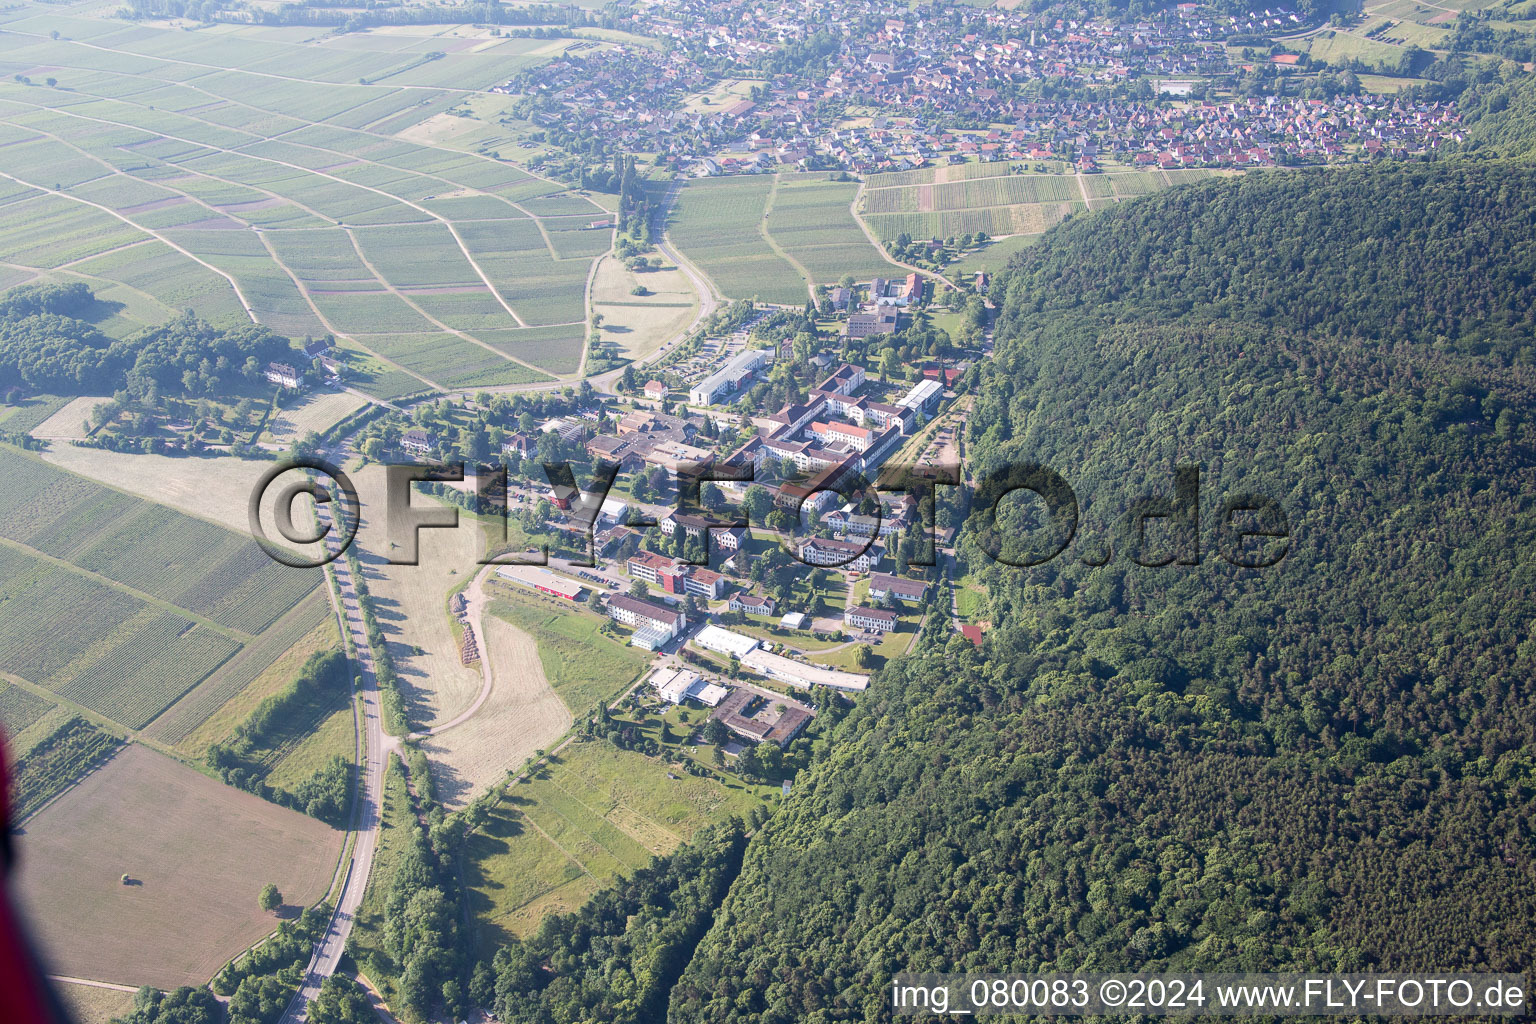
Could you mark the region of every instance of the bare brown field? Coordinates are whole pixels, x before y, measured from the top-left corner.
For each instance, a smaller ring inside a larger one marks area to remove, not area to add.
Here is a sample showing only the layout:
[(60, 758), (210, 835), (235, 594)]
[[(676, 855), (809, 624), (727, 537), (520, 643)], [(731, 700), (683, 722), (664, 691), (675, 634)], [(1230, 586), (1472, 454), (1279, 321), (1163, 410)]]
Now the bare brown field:
[[(472, 519), (461, 515), (458, 529), (424, 529), (419, 532), (418, 565), (389, 564), (389, 556), (402, 557), (404, 552), (392, 550), (384, 515), (384, 473), (382, 467), (372, 465), (354, 475), (362, 506), (363, 524), (357, 537), (369, 589), (398, 674), (405, 687), (412, 723), (417, 729), (446, 722), (470, 706), (482, 687), (479, 669), (461, 664), (457, 636), (447, 610), (448, 593), (476, 572), (484, 547), (482, 528)], [(418, 494), (412, 498), (413, 505), (442, 508), (441, 504)]]
[(441, 735), (421, 740), (421, 746), (431, 760), (437, 794), (448, 809), (458, 809), (488, 786), (503, 779), (508, 771), (518, 767), (537, 750), (547, 748), (571, 726), (572, 716), (546, 679), (534, 638), (497, 616), (484, 617), (484, 646), (493, 680), (489, 697), (469, 720), (453, 726)]
[[(290, 911), (323, 897), (330, 883), (344, 834), (322, 823), (219, 783), (176, 761), (134, 743), (31, 820), (20, 840), (19, 901), (43, 950), (51, 973), (130, 985), (150, 984), (162, 988), (205, 984), (225, 961), (272, 931), (277, 920), (257, 907), (257, 896), (267, 881), (277, 884)], [(119, 881), (125, 872), (136, 884)]]
[(263, 460), (247, 460), (229, 456), (182, 457), (116, 452), (57, 443), (41, 455), (45, 461), (77, 474), (244, 533), (249, 533), (249, 498), (259, 478), (273, 464)]

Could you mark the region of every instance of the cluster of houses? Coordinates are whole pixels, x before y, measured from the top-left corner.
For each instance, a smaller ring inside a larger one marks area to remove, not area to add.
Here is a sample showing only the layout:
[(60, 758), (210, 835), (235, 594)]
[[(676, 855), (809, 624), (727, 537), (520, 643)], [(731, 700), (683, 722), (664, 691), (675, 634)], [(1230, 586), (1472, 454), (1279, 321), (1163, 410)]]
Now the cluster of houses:
[[(1147, 18), (1043, 18), (1026, 10), (956, 6), (930, 9), (835, 0), (789, 4), (663, 0), (629, 8), (620, 20), (632, 32), (677, 41), (664, 51), (625, 46), (567, 56), (527, 71), (501, 89), (535, 96), (544, 107), (533, 119), (586, 129), (633, 151), (657, 152), (662, 164), (701, 175), (754, 173), (787, 167), (835, 167), (865, 173), (975, 160), (1038, 161), (1066, 158), (1091, 171), (1100, 157), (1113, 154), (1136, 166), (1265, 166), (1428, 151), (1459, 137), (1459, 114), (1449, 105), (1406, 103), (1370, 96), (1167, 106), (1119, 101), (1041, 102), (1019, 88), (1032, 80), (1098, 86), (1143, 79), (1170, 95), (1186, 92), (1190, 82), (1255, 70), (1252, 64), (1233, 65), (1226, 42), (1234, 36), (1264, 37), (1302, 27), (1302, 14), (1282, 5), (1233, 16), (1191, 2)], [(732, 63), (749, 72), (811, 37), (835, 39), (837, 49), (802, 70), (767, 75), (748, 97), (710, 105), (698, 101)], [(892, 114), (845, 123), (840, 113), (850, 103)], [(1270, 61), (1278, 70), (1296, 69), (1296, 57), (1281, 54)], [(978, 122), (1010, 125), (1010, 130), (977, 129)], [(902, 115), (916, 108), (925, 111), (922, 120)]]

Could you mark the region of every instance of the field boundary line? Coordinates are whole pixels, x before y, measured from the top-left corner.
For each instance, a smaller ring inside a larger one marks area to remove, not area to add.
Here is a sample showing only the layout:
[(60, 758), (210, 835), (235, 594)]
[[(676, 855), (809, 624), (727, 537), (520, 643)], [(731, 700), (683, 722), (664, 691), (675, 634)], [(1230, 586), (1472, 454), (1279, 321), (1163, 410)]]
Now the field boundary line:
[(643, 847), (645, 844), (621, 825), (609, 817), (613, 808), (622, 807), (677, 841), (680, 846), (685, 841), (682, 837), (621, 800), (614, 798), (612, 808), (606, 812), (600, 812), (575, 793), (551, 777), (550, 783), (595, 815), (621, 831)]
[(51, 981), (131, 993), (135, 993), (139, 990), (131, 986), (66, 976), (49, 974), (47, 978)]
[(367, 84), (330, 82), (244, 69), (232, 69), (218, 65), (115, 48), (66, 37), (55, 39), (35, 33), (6, 29), (9, 34), (33, 38), (41, 42), (65, 43), (99, 51), (172, 65), (204, 68), (209, 70), (227, 73), (232, 72), (260, 77), (324, 87), (378, 88), (393, 91), (404, 89), (476, 95), (488, 94), (488, 90), (470, 89), (441, 86), (424, 86), (400, 84), (387, 86)]
[(156, 297), (122, 281), (69, 268), (74, 265), (127, 248), (151, 244), (156, 239), (145, 239), (138, 242), (72, 261), (54, 269), (37, 268), (8, 261), (0, 261), (0, 265), (20, 270), (34, 272), (36, 276), (59, 273), (94, 281), (98, 281), (109, 287), (123, 288), (136, 294), (168, 312), (168, 317), (174, 317), (177, 311)]
[[(258, 156), (222, 146), (218, 146), (163, 132), (152, 132), (161, 138), (248, 160), (266, 163), (322, 178), (346, 186), (375, 194), (424, 214), (432, 220), (444, 225), (450, 233), (464, 258), (497, 300), (521, 327), (528, 326), (494, 286), (485, 271), (475, 259), (452, 221), (413, 201), (389, 193), (375, 187), (341, 178), (323, 171), (309, 168), (273, 157)], [(148, 131), (139, 126), (102, 118), (97, 118), (69, 111), (58, 110), (73, 117), (140, 131)], [(154, 234), (148, 229), (142, 228), (106, 207), (68, 194), (49, 189), (44, 190), (83, 202), (109, 213), (139, 230)], [(18, 183), (32, 187), (41, 188), (14, 176), (0, 172)], [(234, 285), (234, 278), (219, 273), (229, 279)], [(245, 302), (242, 294), (242, 301), (251, 312), (249, 304)], [(198, 259), (189, 253), (185, 253), (190, 257)]]
[[(296, 126), (272, 136), (273, 141), (307, 127), (322, 125), (337, 131), (363, 135), (375, 140), (384, 139), (405, 143), (424, 151), (432, 151), (438, 148), (400, 139), (395, 135), (333, 123), (329, 121), (307, 122), (282, 112), (257, 106), (229, 96), (225, 96), (197, 85), (194, 80), (171, 82), (167, 84), (200, 92), (216, 101), (250, 109), (271, 117), (277, 117), (296, 122)], [(530, 178), (544, 182), (554, 187), (552, 191), (568, 192), (585, 200), (595, 208), (605, 213), (610, 212), (572, 186), (537, 172), (518, 162), (489, 157), (473, 151), (454, 149), (450, 151), (476, 161), (497, 166), (511, 166)], [(113, 70), (90, 66), (60, 64), (53, 62), (57, 66), (100, 75), (139, 81), (142, 77)], [(425, 172), (415, 171), (307, 143), (288, 143), (361, 160), (394, 170), (428, 176)], [(449, 87), (417, 86), (376, 86), (394, 91), (405, 89), (420, 89), (439, 93), (461, 91), (490, 96), (485, 90), (456, 90)], [(144, 60), (157, 61), (164, 64), (177, 63), (176, 59), (114, 50), (93, 44), (79, 43), (83, 46), (109, 52), (123, 53)], [(128, 100), (80, 90), (82, 94), (104, 100), (134, 104)], [(337, 84), (317, 82), (305, 79), (289, 79), (307, 84), (331, 86)], [(205, 122), (211, 125), (231, 130), (245, 131), (215, 122)], [(34, 33), (12, 33), (20, 35), (28, 35), (41, 41), (43, 37)], [(53, 40), (53, 42), (78, 43), (71, 39)], [(512, 202), (500, 196), (495, 196), (505, 202)], [(192, 117), (178, 111), (179, 116)], [(222, 71), (231, 70), (226, 68), (215, 68)]]
[(252, 642), (255, 637), (216, 623), (198, 613), (185, 609), (166, 600), (149, 594), (73, 563), (30, 547), (24, 543), (7, 537), (0, 536), (0, 545), (6, 546), (134, 597), (161, 610), (180, 615), (237, 643), (242, 647)]
[(806, 287), (808, 300), (814, 302), (815, 296), (815, 283), (808, 269), (794, 257), (774, 238), (769, 226), (780, 182), (780, 175), (775, 173), (763, 210), (763, 215), (758, 221), (758, 231), (770, 249), (792, 266), (801, 277)]
[(84, 198), (59, 190), (35, 184), (4, 171), (0, 171), (0, 176), (17, 183), (97, 209), (154, 238), (196, 263), (223, 278), (228, 282), (248, 316), (254, 323), (261, 324), (253, 308), (233, 276), (208, 263), (188, 250), (167, 238), (157, 231), (143, 227), (105, 206)]
[[(557, 808), (551, 806), (547, 809), (554, 815), (571, 825), (573, 829), (588, 837), (598, 848), (617, 862), (628, 867), (628, 861), (613, 850), (608, 848), (597, 836), (589, 832)], [(598, 820), (612, 826), (622, 834), (627, 835), (603, 815), (597, 815), (595, 811), (556, 782), (552, 775), (548, 782), (555, 789), (571, 797), (579, 805), (597, 816)], [(636, 845), (645, 848), (643, 844), (636, 841)]]
[(888, 264), (914, 272), (933, 281), (948, 286), (949, 282), (939, 274), (898, 261), (892, 257), (869, 226), (860, 215), (858, 208), (867, 184), (861, 180), (849, 205), (850, 215), (863, 232), (871, 245)]
[(119, 737), (119, 747), (112, 752), (111, 756), (101, 761), (76, 778), (46, 801), (33, 809), (24, 817), (12, 823), (11, 828), (23, 826), (56, 802), (57, 802), (118, 757), (135, 741)]
[[(362, 263), (389, 292), (397, 297), (440, 330), (485, 349), (501, 359), (558, 379), (558, 375), (550, 374), (542, 369), (510, 356), (491, 345), (462, 331), (452, 328), (429, 313), (380, 273), (364, 253), (351, 225), (345, 225), (340, 229), (346, 232), (350, 244)], [(514, 313), (513, 315), (519, 325), (519, 329), (531, 329)], [(433, 385), (440, 391), (449, 391), (450, 389), (441, 385)], [(488, 286), (494, 297), (501, 298), (493, 287)], [(418, 374), (412, 373), (417, 378), (427, 382), (427, 378)], [(378, 332), (382, 334), (391, 332)]]

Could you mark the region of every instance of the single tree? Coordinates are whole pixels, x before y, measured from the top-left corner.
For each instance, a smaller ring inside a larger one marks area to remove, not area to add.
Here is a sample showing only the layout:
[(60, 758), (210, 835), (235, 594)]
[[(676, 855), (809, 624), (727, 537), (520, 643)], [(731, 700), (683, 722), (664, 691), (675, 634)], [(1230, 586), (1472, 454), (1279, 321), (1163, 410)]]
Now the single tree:
[(258, 899), (259, 907), (264, 911), (271, 912), (277, 910), (283, 903), (282, 896), (277, 886), (269, 882), (261, 891)]

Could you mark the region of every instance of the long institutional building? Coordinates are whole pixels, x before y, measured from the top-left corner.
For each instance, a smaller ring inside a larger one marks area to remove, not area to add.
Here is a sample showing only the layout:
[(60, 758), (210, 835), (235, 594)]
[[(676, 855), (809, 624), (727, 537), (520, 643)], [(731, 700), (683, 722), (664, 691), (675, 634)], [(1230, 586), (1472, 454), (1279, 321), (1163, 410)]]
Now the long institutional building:
[(762, 650), (759, 639), (715, 625), (707, 625), (689, 641), (701, 649), (736, 658), (742, 666), (763, 676), (804, 688), (822, 686), (845, 691), (864, 691), (868, 685), (870, 677), (791, 659)]
[[(721, 464), (725, 469), (753, 468), (753, 476), (759, 478), (771, 460), (807, 478), (804, 484), (785, 483), (777, 487), (776, 502), (783, 507), (797, 510), (807, 499), (822, 511), (835, 501), (837, 487), (847, 478), (859, 473), (869, 480), (877, 468), (897, 450), (920, 416), (930, 414), (944, 392), (941, 384), (932, 380), (921, 380), (896, 404), (881, 403), (856, 394), (867, 381), (863, 368), (845, 363), (811, 392), (804, 403), (787, 405), (776, 413), (756, 420), (763, 431), (725, 458)], [(740, 482), (722, 482), (724, 490), (740, 493), (748, 485)]]
[(734, 356), (725, 365), (690, 388), (689, 400), (692, 405), (711, 405), (723, 396), (736, 393), (755, 372), (766, 364), (769, 349), (749, 349)]

